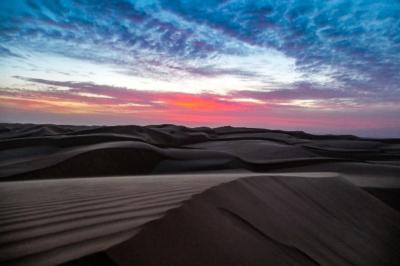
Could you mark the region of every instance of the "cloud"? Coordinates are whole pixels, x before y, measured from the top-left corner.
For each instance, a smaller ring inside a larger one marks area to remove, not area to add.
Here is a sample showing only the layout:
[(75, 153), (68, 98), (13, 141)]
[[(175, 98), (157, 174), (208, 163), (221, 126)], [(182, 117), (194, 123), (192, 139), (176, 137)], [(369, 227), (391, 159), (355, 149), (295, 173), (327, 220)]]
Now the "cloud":
[[(193, 60), (206, 59), (211, 60), (222, 55), (247, 55), (252, 53), (253, 47), (275, 49), (296, 60), (297, 67), (305, 72), (314, 73), (328, 67), (332, 69), (332, 75), (340, 82), (350, 87), (367, 83), (396, 89), (399, 83), (400, 55), (400, 20), (396, 14), (400, 13), (400, 3), (396, 1), (349, 0), (316, 2), (304, 1), (231, 1), (154, 1), (150, 2), (108, 1), (85, 2), (43, 1), (22, 1), (19, 5), (10, 3), (7, 12), (2, 12), (0, 16), (3, 50), (13, 45), (23, 45), (32, 49), (61, 54), (65, 56), (103, 63), (115, 63), (132, 70), (139, 63), (144, 73), (149, 62), (159, 61), (159, 66), (165, 66), (167, 75), (171, 65), (175, 65), (174, 71), (213, 76), (229, 74), (234, 75), (251, 74), (247, 71), (221, 71), (218, 67), (205, 70), (206, 65), (190, 65)], [(361, 79), (353, 79), (354, 75), (364, 77)], [(155, 68), (148, 68), (149, 73)]]
[[(165, 92), (161, 93), (132, 90), (120, 87), (104, 86), (91, 83), (64, 82), (35, 79), (30, 80), (50, 86), (45, 90), (35, 90), (0, 88), (0, 121), (41, 122), (91, 124), (138, 124), (171, 123), (198, 126), (204, 125), (213, 126), (229, 125), (274, 128), (293, 130), (303, 129), (317, 133), (359, 133), (367, 136), (369, 132), (379, 132), (380, 136), (386, 136), (398, 132), (399, 116), (399, 106), (395, 104), (382, 106), (376, 102), (371, 103), (366, 106), (357, 106), (353, 107), (337, 94), (322, 94), (312, 99), (299, 100), (297, 95), (307, 92), (310, 88), (303, 89), (299, 88), (287, 94), (283, 91), (263, 94), (245, 91), (222, 97), (215, 94), (194, 94)], [(314, 107), (323, 104), (313, 111)]]
[(2, 95), (6, 97), (13, 97), (39, 99), (53, 99), (55, 103), (58, 101), (83, 102), (88, 104), (97, 105), (103, 109), (102, 105), (110, 105), (128, 107), (137, 107), (144, 108), (151, 107), (154, 109), (172, 109), (179, 110), (200, 111), (206, 113), (211, 113), (217, 110), (220, 112), (233, 111), (247, 108), (255, 104), (254, 102), (246, 101), (241, 104), (237, 104), (237, 100), (230, 98), (221, 98), (221, 96), (216, 94), (196, 94), (146, 91), (142, 91), (113, 86), (100, 85), (88, 82), (55, 81), (42, 79), (19, 77), (16, 78), (35, 83), (49, 86), (44, 90), (9, 89), (3, 88)]
[[(254, 98), (238, 98), (239, 94), (223, 98), (218, 95), (209, 94), (161, 93), (129, 90), (122, 88), (69, 82), (61, 83), (57, 82), (58, 86), (69, 89), (52, 88), (45, 91), (41, 90), (14, 89), (0, 88), (0, 121), (7, 122), (17, 121), (24, 122), (96, 124), (131, 124), (172, 123), (193, 126), (207, 125), (212, 126), (219, 126), (228, 124), (240, 126), (263, 127), (295, 130), (301, 129), (319, 133), (354, 133), (361, 132), (366, 135), (366, 129), (382, 132), (395, 132), (399, 121), (398, 116), (398, 107), (393, 107), (393, 113), (373, 105), (368, 108), (358, 108), (358, 112), (352, 112), (348, 107), (332, 109), (321, 109), (316, 112), (309, 112), (312, 108), (302, 105), (301, 101), (296, 105), (291, 105), (292, 99), (283, 100), (281, 95), (274, 100), (270, 99), (264, 101)], [(50, 84), (50, 80), (45, 83)]]
[[(84, 100), (89, 100), (97, 102), (97, 104), (106, 103), (126, 104), (133, 103), (140, 105), (152, 106), (159, 101), (172, 105), (176, 100), (176, 106), (186, 107), (193, 106), (204, 110), (210, 107), (213, 103), (217, 105), (218, 102), (234, 103), (265, 103), (271, 105), (282, 105), (289, 104), (295, 106), (303, 101), (321, 102), (320, 109), (332, 108), (339, 105), (346, 108), (352, 108), (357, 107), (366, 108), (372, 105), (387, 106), (390, 112), (394, 110), (388, 106), (396, 106), (400, 98), (400, 92), (394, 91), (381, 94), (374, 91), (368, 92), (361, 90), (348, 90), (341, 88), (328, 88), (324, 86), (315, 86), (314, 84), (305, 82), (297, 82), (290, 84), (285, 88), (266, 91), (260, 90), (240, 90), (231, 92), (224, 96), (218, 94), (208, 93), (195, 94), (170, 92), (144, 91), (121, 87), (95, 84), (91, 82), (56, 81), (43, 79), (14, 76), (14, 78), (36, 84), (41, 84), (49, 86), (46, 90), (42, 90), (36, 93), (58, 95), (60, 99), (64, 98), (69, 99), (77, 99), (78, 96), (82, 96)], [(245, 101), (236, 100), (238, 99), (249, 99)], [(202, 109), (201, 103), (205, 103)], [(192, 100), (197, 103), (191, 104)], [(300, 103), (298, 106), (303, 107)]]
[[(195, 4), (191, 2), (177, 1), (166, 6), (167, 9), (185, 19), (192, 20), (200, 24), (204, 23), (228, 36), (249, 44), (264, 47), (272, 47), (296, 59), (298, 67), (310, 72), (320, 71), (321, 68), (332, 67), (336, 73), (336, 77), (351, 89), (355, 85), (363, 86), (366, 80), (370, 84), (394, 88), (398, 89), (400, 64), (399, 40), (400, 32), (400, 20), (397, 15), (400, 11), (400, 3), (396, 1), (324, 1), (320, 2), (304, 1), (249, 1), (230, 1), (220, 6), (214, 1), (205, 1)], [(364, 76), (363, 80), (351, 79), (353, 75)]]
[[(203, 105), (243, 118), (243, 114), (265, 121), (262, 112), (272, 120), (284, 112), (286, 121), (291, 121), (289, 111), (297, 122), (300, 114), (310, 117), (311, 110), (325, 112), (340, 108), (356, 117), (368, 114), (372, 117), (390, 117), (394, 113), (400, 116), (395, 106), (400, 100), (400, 2), (391, 0), (285, 1), (266, 0), (254, 1), (231, 0), (227, 1), (205, 0), (181, 1), (157, 0), (124, 1), (60, 1), (21, 0), (17, 1), (1, 1), (0, 6), (0, 67), (6, 75), (1, 81), (2, 96), (12, 93), (12, 97), (37, 96), (86, 103), (101, 113), (101, 105), (112, 106), (123, 105), (120, 110), (146, 109), (161, 110), (191, 110), (190, 117), (195, 118), (205, 112), (198, 106)], [(46, 62), (52, 62), (51, 71), (69, 74), (72, 81), (63, 81), (43, 67)], [(248, 98), (267, 103), (254, 108), (248, 103), (232, 100)], [(84, 67), (86, 62), (100, 66), (92, 76)], [(27, 84), (46, 87), (42, 92), (32, 90)], [(71, 69), (87, 74), (87, 79), (72, 73)], [(35, 78), (19, 78), (15, 84), (15, 75)], [(164, 92), (172, 88), (181, 93)], [(191, 108), (183, 102), (193, 101)], [(169, 82), (175, 85), (162, 87)], [(192, 95), (187, 92), (204, 92)], [(369, 108), (378, 113), (372, 114)]]

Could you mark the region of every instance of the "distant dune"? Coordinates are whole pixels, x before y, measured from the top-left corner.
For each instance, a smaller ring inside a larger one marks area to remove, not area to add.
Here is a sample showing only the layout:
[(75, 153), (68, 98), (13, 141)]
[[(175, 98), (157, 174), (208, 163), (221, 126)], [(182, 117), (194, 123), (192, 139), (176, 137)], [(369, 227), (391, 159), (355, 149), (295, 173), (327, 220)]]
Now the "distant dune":
[(338, 167), (344, 172), (359, 172), (368, 167), (368, 172), (384, 173), (399, 176), (400, 140), (392, 139), (364, 139), (353, 136), (316, 136), (301, 132), (286, 132), (273, 130), (225, 127), (212, 129), (208, 128), (187, 128), (182, 126), (166, 125), (141, 127), (137, 126), (83, 127), (71, 126), (2, 124), (0, 128), (0, 167), (0, 180), (27, 180), (53, 178), (108, 175), (168, 173), (234, 169), (246, 169), (252, 171), (289, 171), (312, 166), (314, 171), (331, 171)]
[(110, 127), (14, 124), (0, 124), (0, 261), (2, 265), (163, 265), (400, 265), (400, 139), (367, 139), (354, 136), (313, 135), (303, 132), (231, 127), (209, 128), (190, 128), (172, 125), (136, 126), (114, 126)]

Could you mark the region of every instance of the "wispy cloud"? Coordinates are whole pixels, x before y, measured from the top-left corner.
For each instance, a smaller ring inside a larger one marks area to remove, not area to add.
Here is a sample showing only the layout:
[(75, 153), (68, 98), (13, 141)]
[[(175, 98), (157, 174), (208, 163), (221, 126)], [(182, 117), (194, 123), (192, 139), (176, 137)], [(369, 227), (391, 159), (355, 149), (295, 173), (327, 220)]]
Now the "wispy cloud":
[(206, 70), (204, 65), (191, 64), (194, 60), (211, 59), (225, 55), (247, 55), (253, 52), (254, 47), (274, 49), (296, 60), (298, 68), (310, 73), (318, 72), (328, 67), (332, 69), (332, 74), (340, 82), (353, 86), (374, 82), (376, 86), (395, 87), (399, 82), (398, 72), (400, 59), (399, 48), (400, 23), (397, 15), (400, 11), (400, 4), (396, 1), (369, 1), (365, 0), (351, 1), (343, 0), (318, 2), (298, 1), (285, 2), (279, 1), (259, 1), (255, 2), (231, 1), (222, 2), (214, 1), (150, 1), (145, 4), (141, 1), (134, 2), (122, 1), (70, 2), (60, 1), (30, 1), (18, 3), (9, 2), (1, 15), (3, 50), (13, 45), (24, 46), (34, 49), (97, 62), (118, 64), (125, 68), (137, 68), (137, 64), (141, 63), (142, 73), (147, 68), (154, 71), (149, 62), (157, 61), (159, 65), (166, 66), (164, 70), (168, 74), (168, 67), (173, 71), (209, 75), (235, 74), (252, 76), (249, 70), (222, 70), (218, 68), (210, 68)]

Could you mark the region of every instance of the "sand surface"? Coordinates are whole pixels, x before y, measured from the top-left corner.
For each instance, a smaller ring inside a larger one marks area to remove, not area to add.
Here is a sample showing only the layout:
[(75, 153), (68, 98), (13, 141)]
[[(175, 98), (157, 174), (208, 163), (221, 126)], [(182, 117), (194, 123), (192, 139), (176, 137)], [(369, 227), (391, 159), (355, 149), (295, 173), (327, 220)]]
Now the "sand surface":
[(45, 125), (0, 124), (0, 265), (55, 265), (63, 263), (67, 265), (399, 265), (400, 243), (399, 225), (400, 179), (400, 139), (364, 139), (352, 136), (318, 136), (301, 132), (227, 127), (217, 128), (189, 128), (171, 125), (98, 127)]

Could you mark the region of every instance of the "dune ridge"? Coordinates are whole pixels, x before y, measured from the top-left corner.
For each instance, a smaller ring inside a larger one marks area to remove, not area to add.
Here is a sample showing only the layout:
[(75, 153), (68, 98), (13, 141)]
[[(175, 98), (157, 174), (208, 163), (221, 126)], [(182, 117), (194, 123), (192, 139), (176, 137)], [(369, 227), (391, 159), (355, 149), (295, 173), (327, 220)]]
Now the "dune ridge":
[[(118, 265), (225, 265), (301, 265), (398, 265), (400, 258), (398, 241), (400, 237), (400, 214), (359, 188), (341, 178), (312, 178), (260, 176), (239, 179), (209, 189), (203, 193), (195, 196), (178, 209), (170, 211), (163, 219), (152, 222), (134, 237), (105, 251), (108, 257)], [(179, 224), (179, 230), (169, 230), (175, 225)], [(150, 256), (152, 252), (158, 256)], [(72, 262), (66, 265), (76, 265)], [(333, 197), (340, 193), (340, 197)]]
[(13, 182), (3, 182), (0, 186), (0, 193), (2, 197), (0, 204), (0, 260), (3, 265), (53, 265), (97, 251), (99, 247), (103, 249), (132, 236), (147, 222), (162, 217), (168, 210), (179, 206), (193, 195), (222, 182), (229, 181), (240, 176), (219, 174), (199, 176), (194, 175), (168, 176), (159, 176), (115, 177), (111, 180), (107, 178), (86, 178)]

